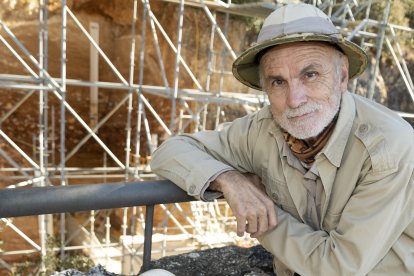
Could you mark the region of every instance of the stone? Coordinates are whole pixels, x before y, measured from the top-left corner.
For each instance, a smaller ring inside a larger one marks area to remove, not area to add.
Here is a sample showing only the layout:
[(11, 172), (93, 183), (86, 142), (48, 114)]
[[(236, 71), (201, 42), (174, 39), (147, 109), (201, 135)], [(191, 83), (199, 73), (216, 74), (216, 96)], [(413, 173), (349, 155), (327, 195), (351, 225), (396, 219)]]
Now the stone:
[(73, 269), (69, 269), (62, 271), (53, 273), (51, 276), (117, 276), (118, 274), (113, 273), (106, 271), (104, 267), (100, 265), (97, 266), (92, 268), (87, 272), (81, 272)]
[[(191, 252), (173, 256), (164, 257), (158, 260), (151, 261), (150, 266), (151, 269), (164, 269), (178, 276), (270, 276), (277, 276), (273, 271), (272, 257), (271, 253), (267, 252), (260, 244), (253, 247), (247, 248), (236, 246), (227, 246), (223, 247)], [(106, 271), (103, 266), (99, 265), (86, 272), (80, 272), (76, 270), (70, 269), (55, 273), (51, 276), (118, 276), (119, 275)], [(141, 270), (138, 275), (144, 272)]]
[(198, 251), (194, 251), (189, 253), (172, 256), (164, 257), (158, 260), (151, 261), (150, 265), (151, 269), (164, 269), (177, 275), (184, 276), (199, 276), (226, 275), (239, 276), (246, 275), (253, 276), (276, 275), (273, 271), (272, 255), (261, 246), (258, 245), (250, 248), (246, 248), (235, 246), (229, 246)]

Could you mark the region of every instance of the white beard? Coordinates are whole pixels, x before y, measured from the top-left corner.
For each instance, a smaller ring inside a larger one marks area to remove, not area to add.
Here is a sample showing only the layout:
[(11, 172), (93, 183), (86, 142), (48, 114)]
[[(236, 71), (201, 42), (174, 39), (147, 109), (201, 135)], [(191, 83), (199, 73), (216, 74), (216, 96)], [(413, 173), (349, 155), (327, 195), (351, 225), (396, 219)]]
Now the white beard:
[[(286, 110), (280, 117), (273, 112), (273, 117), (277, 124), (285, 130), (291, 135), (299, 139), (306, 139), (318, 136), (334, 118), (338, 111), (340, 106), (341, 95), (340, 91), (335, 91), (330, 97), (327, 102), (323, 103), (309, 102), (296, 108)], [(311, 115), (296, 119), (294, 117), (303, 115), (311, 113)]]

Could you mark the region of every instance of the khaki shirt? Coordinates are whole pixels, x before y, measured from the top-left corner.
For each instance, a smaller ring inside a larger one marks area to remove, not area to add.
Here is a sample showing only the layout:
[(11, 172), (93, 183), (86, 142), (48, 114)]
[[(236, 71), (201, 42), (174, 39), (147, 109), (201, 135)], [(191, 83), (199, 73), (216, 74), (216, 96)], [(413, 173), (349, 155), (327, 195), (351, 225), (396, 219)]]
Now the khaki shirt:
[(275, 271), (278, 276), (291, 275), (295, 272), (301, 275), (414, 275), (414, 181), (413, 177), (414, 157), (414, 135), (412, 127), (387, 108), (347, 91), (343, 96), (338, 120), (333, 133), (324, 149), (317, 155), (314, 165), (323, 186), (320, 207), (320, 222), (317, 229), (305, 223), (308, 212), (307, 191), (303, 172), (288, 163), (283, 151), (286, 145), (280, 130), (273, 120), (268, 107), (230, 123), (220, 131), (209, 131), (171, 138), (161, 145), (154, 155), (151, 167), (158, 174), (171, 180), (191, 195), (206, 200), (216, 197), (205, 191), (211, 181), (222, 172), (233, 169), (256, 174), (260, 176), (268, 194), (277, 205), (278, 224), (276, 228), (259, 239), (262, 245), (274, 255)]

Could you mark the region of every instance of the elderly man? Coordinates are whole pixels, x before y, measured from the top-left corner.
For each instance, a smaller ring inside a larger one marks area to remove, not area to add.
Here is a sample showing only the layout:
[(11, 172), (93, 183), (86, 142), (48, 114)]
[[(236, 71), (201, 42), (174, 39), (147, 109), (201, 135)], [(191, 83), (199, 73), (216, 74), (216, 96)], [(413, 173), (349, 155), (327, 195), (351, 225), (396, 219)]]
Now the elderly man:
[(367, 66), (367, 56), (360, 47), (342, 38), (328, 17), (314, 6), (302, 4), (284, 6), (271, 14), (265, 21), (256, 44), (245, 52), (234, 62), (233, 71), (236, 78), (248, 86), (265, 91), (271, 104), (258, 112), (236, 120), (219, 131), (208, 131), (174, 137), (168, 140), (155, 152), (151, 166), (156, 173), (173, 181), (191, 195), (207, 201), (223, 195), (236, 217), (238, 235), (249, 233), (274, 255), (274, 267), (278, 276), (298, 274), (305, 275), (414, 275), (414, 204), (413, 197), (414, 137), (412, 127), (387, 108), (347, 91), (348, 79), (358, 76)]

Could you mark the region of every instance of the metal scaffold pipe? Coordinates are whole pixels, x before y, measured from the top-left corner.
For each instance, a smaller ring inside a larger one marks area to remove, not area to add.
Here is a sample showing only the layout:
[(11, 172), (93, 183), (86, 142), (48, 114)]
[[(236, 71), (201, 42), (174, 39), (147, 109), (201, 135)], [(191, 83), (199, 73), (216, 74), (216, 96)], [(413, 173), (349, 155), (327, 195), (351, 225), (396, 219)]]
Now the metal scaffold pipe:
[[(128, 90), (128, 99), (127, 114), (126, 133), (125, 160), (125, 173), (126, 181), (129, 177), (130, 158), (131, 148), (131, 121), (133, 106), (132, 108), (133, 100), (133, 90), (132, 88)], [(134, 77), (135, 59), (135, 27), (137, 19), (137, 7), (138, 5), (137, 0), (134, 0), (133, 5), (133, 11), (131, 27), (131, 41), (130, 60), (129, 81), (129, 85), (132, 86)]]
[(219, 35), (222, 41), (228, 50), (234, 60), (238, 57), (237, 56), (230, 45), (227, 39), (223, 33), (218, 25), (216, 20), (213, 15), (210, 11), (207, 6), (204, 2), (204, 0), (201, 0), (202, 5), (203, 3), (203, 8), (212, 24), (213, 24), (215, 29)]
[[(148, 14), (150, 17), (154, 22), (160, 31), (162, 33), (168, 44), (174, 52), (175, 53), (177, 53), (177, 49), (175, 48), (174, 44), (169, 37), (162, 26), (157, 19), (151, 10), (148, 10)], [(180, 61), (187, 72), (199, 90), (201, 91), (205, 90), (203, 88), (189, 67), (186, 62), (181, 55), (179, 56), (180, 60)], [(141, 0), (145, 2), (149, 0)]]
[(0, 137), (1, 137), (7, 142), (27, 161), (36, 169), (39, 170), (40, 168), (38, 164), (33, 160), (10, 138), (5, 132), (0, 129)]
[[(136, 122), (135, 143), (135, 150), (134, 163), (135, 161), (134, 176), (135, 178), (139, 178), (140, 170), (139, 172), (140, 156), (141, 142), (140, 140), (141, 134), (142, 118), (145, 111), (142, 98), (139, 96), (143, 93), (142, 88), (144, 73), (145, 49), (146, 27), (148, 8), (146, 4), (144, 4), (142, 13), (141, 40), (141, 47), (139, 57), (139, 76), (138, 81), (139, 87), (135, 91), (138, 96), (137, 103), (137, 118)], [(165, 125), (165, 129), (169, 129)]]
[(384, 10), (383, 17), (382, 21), (379, 26), (380, 30), (379, 31), (379, 35), (377, 39), (376, 46), (376, 54), (375, 58), (376, 62), (372, 66), (370, 74), (370, 81), (367, 94), (367, 98), (372, 99), (374, 95), (376, 82), (377, 72), (379, 68), (380, 59), (381, 57), (383, 44), (385, 37), (385, 30), (387, 26), (389, 15), (391, 4), (391, 0), (387, 0), (386, 6)]
[[(47, 182), (47, 128), (47, 109), (48, 101), (47, 96), (48, 90), (40, 90), (39, 97), (39, 132), (38, 136), (39, 152), (39, 163), (40, 171), (35, 172), (35, 176), (41, 177), (41, 181), (39, 181), (39, 186), (45, 186)], [(47, 0), (39, 0), (39, 29), (38, 33), (39, 53), (39, 77), (43, 80), (43, 72), (47, 71)], [(40, 215), (38, 219), (42, 261), (40, 267), (41, 272), (45, 273), (45, 258), (47, 251), (46, 240), (50, 230), (54, 227), (50, 225), (53, 221), (48, 219), (47, 215)]]
[(182, 41), (183, 22), (184, 14), (184, 0), (181, 0), (180, 2), (178, 26), (177, 35), (177, 47), (175, 63), (174, 78), (174, 88), (172, 96), (172, 107), (170, 125), (170, 130), (174, 131), (175, 126), (176, 108), (176, 102), (178, 94), (179, 71), (180, 64), (180, 60)]
[[(66, 122), (65, 118), (66, 106), (65, 107), (66, 99), (66, 76), (67, 38), (67, 13), (66, 0), (62, 0), (62, 5), (61, 40), (61, 77), (62, 81), (61, 86), (61, 90), (60, 121), (60, 167), (61, 171), (60, 176), (60, 185), (64, 188), (66, 185), (64, 167), (65, 169), (65, 156), (66, 152), (65, 141), (65, 130)], [(63, 259), (65, 255), (64, 247), (66, 238), (66, 218), (63, 212), (60, 215), (60, 257)]]

